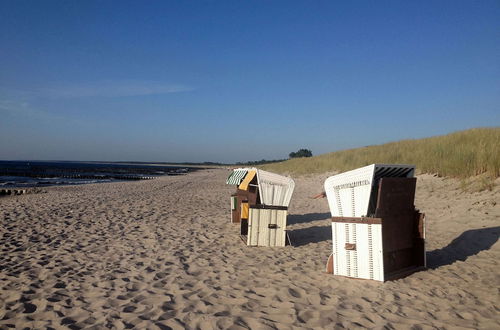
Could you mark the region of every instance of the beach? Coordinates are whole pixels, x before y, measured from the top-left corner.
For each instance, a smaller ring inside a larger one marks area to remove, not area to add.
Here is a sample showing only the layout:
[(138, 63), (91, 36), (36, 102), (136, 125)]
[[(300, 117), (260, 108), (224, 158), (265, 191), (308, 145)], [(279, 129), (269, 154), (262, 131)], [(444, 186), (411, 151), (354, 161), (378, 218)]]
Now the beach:
[(52, 187), (45, 188), (43, 193), (0, 198), (0, 328), (50, 328), (93, 329), (107, 328), (168, 329), (315, 329), (349, 328), (406, 329), (500, 329), (499, 300), (500, 270), (500, 192), (498, 179), (493, 191), (462, 192), (459, 180), (425, 175), (417, 176), (416, 207), (426, 214), (426, 244), (428, 269), (399, 280), (384, 283), (333, 276), (325, 273), (325, 264), (332, 249), (330, 213), (326, 199), (310, 199), (323, 190), (323, 182), (331, 174), (311, 175), (294, 178), (296, 185), (288, 216), (289, 232), (293, 245), (282, 248), (249, 247), (239, 238), (239, 225), (230, 223), (230, 195), (235, 188), (224, 183), (229, 170), (209, 168), (185, 175), (159, 177), (153, 180)]

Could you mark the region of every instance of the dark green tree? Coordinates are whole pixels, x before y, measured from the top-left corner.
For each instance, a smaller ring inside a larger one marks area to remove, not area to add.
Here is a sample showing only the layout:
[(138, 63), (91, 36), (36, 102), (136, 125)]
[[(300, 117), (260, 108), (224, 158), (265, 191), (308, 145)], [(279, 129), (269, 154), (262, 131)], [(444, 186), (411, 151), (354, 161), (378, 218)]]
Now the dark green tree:
[(312, 151), (308, 149), (301, 149), (296, 152), (292, 152), (289, 154), (289, 158), (293, 158), (308, 157), (312, 157)]

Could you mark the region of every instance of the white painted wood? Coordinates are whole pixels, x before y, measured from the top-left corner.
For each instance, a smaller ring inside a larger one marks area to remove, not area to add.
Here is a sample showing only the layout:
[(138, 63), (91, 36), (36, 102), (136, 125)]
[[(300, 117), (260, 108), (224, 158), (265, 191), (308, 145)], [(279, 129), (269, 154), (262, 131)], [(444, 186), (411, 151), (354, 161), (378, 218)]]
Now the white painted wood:
[(356, 225), (357, 229), (357, 238), (356, 244), (358, 256), (358, 273), (356, 277), (366, 279), (372, 279), (370, 269), (372, 266), (370, 255), (370, 242), (368, 237), (371, 225), (366, 224)]
[[(278, 246), (279, 235), (278, 233), (279, 228), (278, 227), (278, 229), (270, 229), (269, 232), (269, 246)], [(278, 221), (278, 213), (276, 212), (271, 212), (270, 216), (270, 220), (269, 224), (273, 225), (277, 225), (279, 227)]]
[[(250, 208), (249, 227), (247, 241), (247, 245), (258, 246), (285, 246), (286, 242), (286, 224), (287, 210), (264, 209)], [(275, 224), (278, 228), (269, 228), (270, 224)]]
[(366, 207), (364, 203), (361, 203), (357, 202), (357, 198), (358, 199), (363, 201), (370, 200), (371, 190), (367, 189), (363, 186), (358, 186), (360, 187), (355, 187), (353, 188), (354, 192), (353, 192), (355, 200), (354, 203), (354, 209), (353, 216), (368, 216), (368, 214), (366, 214)]
[(287, 222), (287, 210), (276, 210), (277, 223), (278, 227), (276, 234), (276, 246), (285, 246), (286, 244), (286, 238), (287, 230), (286, 232)]
[[(352, 224), (332, 222), (332, 243), (334, 268), (333, 273), (338, 275), (384, 281), (383, 249), (382, 238), (382, 224)], [(325, 182), (325, 190), (332, 216), (357, 217), (370, 216), (370, 205), (374, 205), (376, 195), (372, 195), (372, 188), (377, 184), (379, 179), (385, 177), (414, 177), (415, 166), (411, 165), (389, 164), (373, 164), (368, 166), (329, 177)], [(356, 244), (356, 251), (345, 250), (345, 243)]]
[[(378, 224), (358, 224), (338, 223), (332, 222), (332, 242), (334, 267), (333, 272), (336, 275), (346, 276), (355, 278), (370, 279), (384, 281), (383, 264), (382, 235), (382, 225)], [(356, 244), (356, 250), (345, 250), (346, 243)]]
[(250, 219), (254, 218), (252, 216), (253, 209), (250, 209), (250, 213), (248, 221), (248, 225), (247, 240), (247, 245), (249, 246), (253, 245), (251, 243), (252, 239), (253, 227), (253, 223)]
[(346, 230), (344, 224), (332, 222), (332, 241), (333, 245), (334, 265), (334, 275), (348, 276), (347, 269), (346, 252), (345, 254), (344, 248), (346, 240), (345, 237)]
[(256, 214), (255, 218), (255, 222), (253, 226), (252, 237), (252, 245), (257, 246), (258, 244), (259, 233), (260, 227), (260, 221), (261, 219), (260, 214), (260, 210), (255, 210), (255, 214)]
[[(352, 206), (348, 203), (343, 203), (342, 205), (341, 214), (340, 216), (350, 217), (354, 216), (352, 210)], [(341, 202), (342, 201), (349, 201), (351, 198), (351, 189), (341, 189), (343, 190), (339, 190), (339, 194)]]
[(332, 222), (332, 246), (333, 266), (333, 271), (332, 273), (336, 275), (340, 275), (339, 264), (340, 260), (339, 253), (339, 247), (338, 247), (340, 240), (339, 234), (340, 236), (340, 234), (337, 229), (337, 223)]
[(374, 184), (377, 184), (377, 180), (382, 177), (413, 177), (415, 169), (415, 165), (389, 164), (373, 164), (367, 166), (343, 173), (330, 177), (325, 180), (325, 190), (332, 216), (358, 217), (369, 216), (368, 214), (371, 196), (371, 191)]
[[(353, 277), (357, 278), (358, 276), (358, 254), (357, 250), (346, 250), (347, 253), (349, 257), (350, 269), (350, 276)], [(347, 243), (354, 244), (358, 243), (357, 242), (357, 228), (358, 228), (357, 224), (349, 224), (349, 238)]]
[(382, 232), (382, 224), (371, 224), (372, 234), (372, 239), (371, 250), (373, 254), (373, 264), (372, 268), (373, 276), (373, 280), (384, 281), (384, 274), (383, 255)]
[(256, 212), (260, 218), (259, 221), (258, 246), (269, 246), (270, 242), (269, 241), (269, 237), (270, 235), (268, 225), (270, 222), (271, 214), (270, 210), (260, 209)]
[(258, 245), (259, 227), (259, 222), (260, 218), (258, 209), (254, 209), (250, 208), (250, 213), (248, 221), (249, 226), (248, 230), (247, 245), (256, 246)]

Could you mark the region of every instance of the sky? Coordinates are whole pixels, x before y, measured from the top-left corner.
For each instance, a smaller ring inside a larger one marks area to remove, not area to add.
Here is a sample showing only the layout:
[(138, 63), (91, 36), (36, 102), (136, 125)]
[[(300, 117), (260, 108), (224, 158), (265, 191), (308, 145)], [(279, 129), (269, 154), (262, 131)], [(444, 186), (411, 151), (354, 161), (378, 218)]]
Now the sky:
[(57, 160), (233, 162), (287, 158), (289, 153), (305, 147), (317, 154), (405, 139), (428, 137), (476, 127), (500, 126), (500, 1), (256, 1), (48, 1), (0, 0), (0, 160)]

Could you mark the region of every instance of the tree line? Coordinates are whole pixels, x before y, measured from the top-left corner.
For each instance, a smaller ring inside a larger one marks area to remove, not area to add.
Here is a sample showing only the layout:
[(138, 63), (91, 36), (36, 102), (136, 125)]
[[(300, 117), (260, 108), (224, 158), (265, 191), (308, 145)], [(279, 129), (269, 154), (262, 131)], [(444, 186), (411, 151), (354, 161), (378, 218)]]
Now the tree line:
[[(256, 165), (260, 165), (272, 163), (281, 162), (288, 160), (286, 159), (269, 160), (263, 159), (261, 160), (255, 161), (241, 162), (235, 163), (238, 165), (245, 165), (249, 166)], [(311, 150), (307, 149), (299, 149), (299, 150), (295, 152), (291, 152), (289, 155), (289, 159), (295, 158), (308, 157), (312, 157), (313, 155)]]

